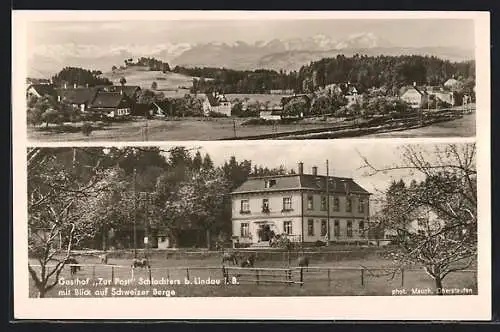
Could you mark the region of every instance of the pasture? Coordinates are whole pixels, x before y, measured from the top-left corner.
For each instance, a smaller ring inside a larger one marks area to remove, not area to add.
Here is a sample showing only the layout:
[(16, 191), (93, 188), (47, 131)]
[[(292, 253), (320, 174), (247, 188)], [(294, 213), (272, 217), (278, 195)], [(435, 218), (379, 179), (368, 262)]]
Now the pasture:
[(113, 72), (104, 73), (103, 76), (106, 77), (116, 85), (120, 85), (120, 79), (124, 76), (127, 82), (126, 85), (136, 85), (141, 87), (141, 89), (150, 89), (153, 82), (157, 82), (157, 91), (161, 91), (168, 95), (168, 97), (173, 97), (177, 95), (182, 96), (186, 93), (189, 93), (189, 89), (192, 85), (193, 77), (171, 72), (164, 73), (161, 71), (149, 71), (147, 67), (134, 66), (124, 69), (118, 69)]
[(78, 130), (67, 132), (40, 130), (31, 126), (27, 128), (29, 140), (62, 142), (71, 141), (142, 141), (146, 140), (157, 141), (170, 140), (174, 141), (189, 140), (214, 140), (234, 138), (236, 128), (236, 137), (240, 137), (281, 132), (303, 130), (318, 128), (327, 128), (332, 127), (332, 123), (312, 123), (302, 122), (294, 124), (258, 125), (241, 125), (249, 118), (197, 118), (188, 117), (184, 118), (154, 119), (135, 118), (129, 121), (117, 122), (105, 127), (101, 127), (95, 130), (87, 137)]
[[(132, 258), (128, 257), (111, 256), (107, 265), (100, 264), (97, 256), (76, 256), (83, 269), (72, 277), (67, 266), (60, 277), (68, 283), (88, 280), (88, 285), (65, 285), (59, 284), (45, 296), (50, 297), (132, 296), (125, 291), (143, 292), (132, 295), (137, 296), (223, 297), (230, 296), (347, 296), (362, 295), (383, 296), (394, 295), (395, 290), (404, 290), (405, 294), (397, 295), (411, 295), (413, 290), (435, 290), (433, 280), (420, 268), (409, 269), (394, 273), (390, 262), (375, 252), (354, 250), (319, 254), (309, 254), (310, 266), (301, 271), (296, 264), (297, 254), (292, 254), (289, 267), (287, 253), (265, 254), (258, 253), (254, 268), (240, 268), (227, 262), (222, 269), (221, 253), (187, 254), (173, 254), (163, 253), (150, 256), (151, 270), (139, 268), (131, 269)], [(444, 281), (444, 288), (466, 289), (472, 294), (477, 294), (476, 275), (475, 271), (463, 271), (450, 274)], [(34, 297), (37, 293), (33, 283), (30, 278), (30, 296)], [(89, 290), (87, 294), (74, 293), (85, 289)], [(224, 282), (226, 275), (228, 283)], [(184, 281), (189, 280), (189, 285)]]

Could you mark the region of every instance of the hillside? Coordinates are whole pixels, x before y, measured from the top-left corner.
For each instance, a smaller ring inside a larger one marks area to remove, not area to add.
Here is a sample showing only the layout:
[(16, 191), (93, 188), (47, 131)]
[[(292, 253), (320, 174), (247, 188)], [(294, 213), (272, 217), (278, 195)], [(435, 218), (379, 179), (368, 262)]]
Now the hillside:
[(102, 74), (112, 81), (115, 85), (119, 85), (121, 77), (125, 77), (127, 85), (136, 85), (141, 87), (141, 89), (150, 89), (153, 82), (157, 82), (157, 91), (162, 91), (167, 95), (175, 92), (188, 93), (189, 89), (192, 85), (193, 77), (171, 72), (151, 71), (148, 68), (139, 66), (131, 66), (125, 69), (119, 69)]

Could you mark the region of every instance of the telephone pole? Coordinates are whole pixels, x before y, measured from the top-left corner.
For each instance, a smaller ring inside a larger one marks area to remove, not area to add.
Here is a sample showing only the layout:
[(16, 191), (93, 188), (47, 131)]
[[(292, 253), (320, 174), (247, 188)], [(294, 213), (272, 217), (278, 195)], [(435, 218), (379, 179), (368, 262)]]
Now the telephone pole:
[(327, 207), (326, 205), (327, 211), (327, 246), (329, 246), (330, 242), (330, 203), (329, 184), (329, 163), (327, 159), (326, 161), (326, 185)]

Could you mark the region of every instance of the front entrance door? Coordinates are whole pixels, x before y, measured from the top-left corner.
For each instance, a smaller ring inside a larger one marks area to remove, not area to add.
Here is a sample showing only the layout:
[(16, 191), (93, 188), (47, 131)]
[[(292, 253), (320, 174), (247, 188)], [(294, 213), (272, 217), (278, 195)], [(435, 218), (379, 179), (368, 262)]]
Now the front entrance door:
[(269, 241), (271, 238), (271, 232), (270, 225), (266, 224), (263, 224), (259, 226), (258, 232), (258, 236), (259, 242), (264, 241), (262, 242)]

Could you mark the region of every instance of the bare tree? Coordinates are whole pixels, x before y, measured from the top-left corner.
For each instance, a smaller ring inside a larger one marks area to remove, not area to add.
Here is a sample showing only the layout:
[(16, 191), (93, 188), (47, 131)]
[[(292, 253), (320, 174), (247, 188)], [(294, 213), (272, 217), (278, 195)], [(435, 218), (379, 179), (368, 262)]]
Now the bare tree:
[[(72, 150), (63, 148), (59, 149), (34, 148), (27, 151), (28, 171), (28, 245), (30, 257), (36, 259), (39, 264), (39, 269), (29, 263), (28, 267), (30, 275), (38, 291), (38, 297), (45, 297), (46, 293), (57, 285), (61, 273), (71, 255), (72, 250), (84, 239), (96, 233), (93, 225), (82, 220), (76, 207), (79, 200), (95, 193), (96, 176), (85, 182), (79, 180), (73, 168), (67, 167), (57, 155)], [(73, 148), (73, 153), (77, 152)]]
[(377, 224), (392, 235), (397, 246), (389, 254), (399, 266), (412, 265), (422, 266), (428, 275), (434, 279), (438, 294), (441, 294), (444, 278), (453, 272), (467, 269), (476, 262), (477, 248), (477, 199), (476, 176), (476, 146), (472, 143), (465, 144), (435, 145), (433, 152), (427, 147), (418, 145), (406, 146), (402, 149), (402, 164), (377, 167), (363, 157), (364, 163), (363, 167), (372, 175), (382, 172), (407, 170), (417, 178), (409, 184), (402, 181), (392, 183), (386, 193), (382, 208), (373, 219)]

